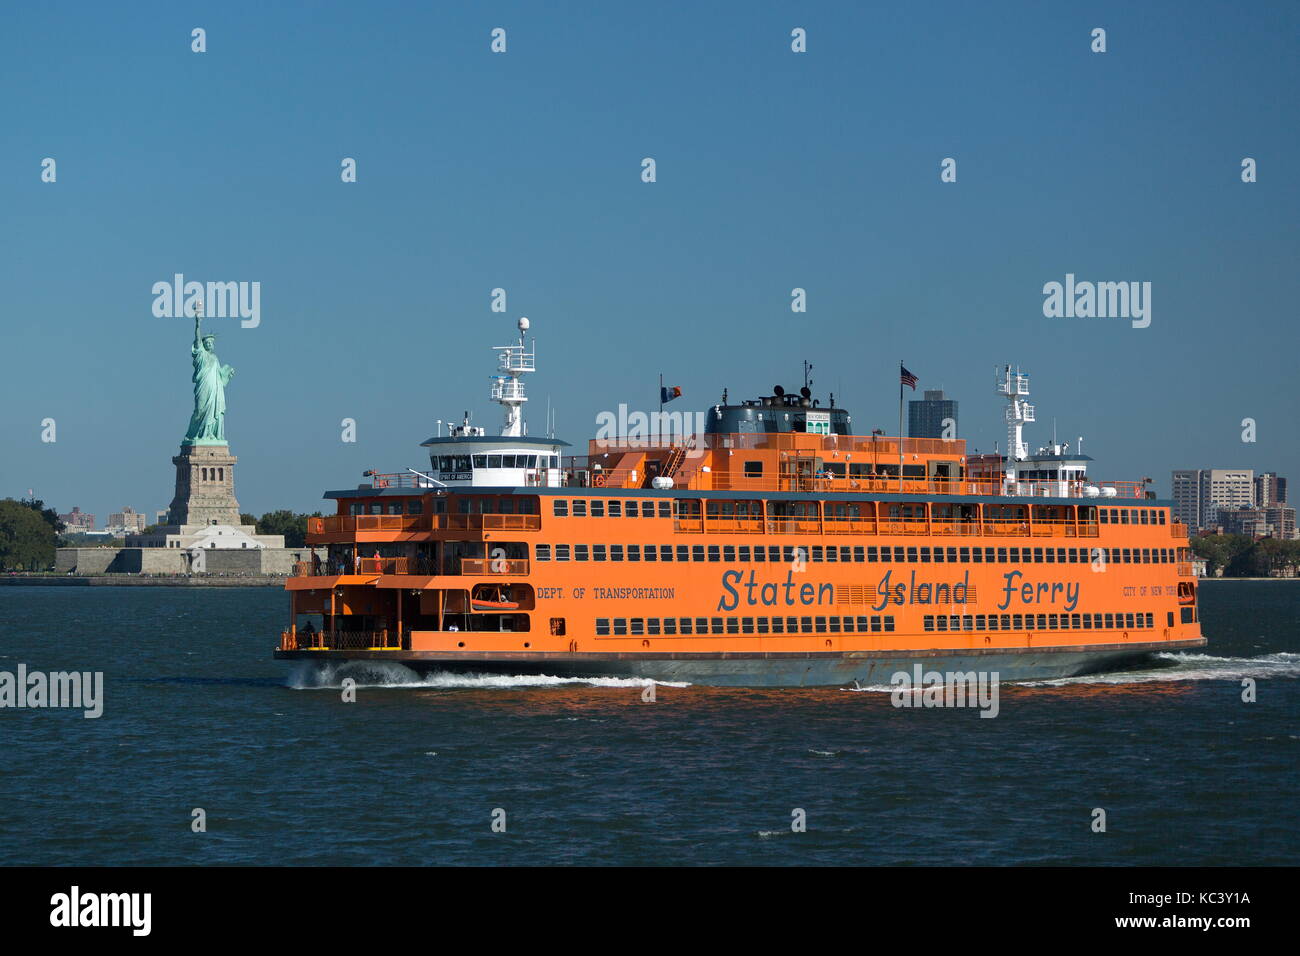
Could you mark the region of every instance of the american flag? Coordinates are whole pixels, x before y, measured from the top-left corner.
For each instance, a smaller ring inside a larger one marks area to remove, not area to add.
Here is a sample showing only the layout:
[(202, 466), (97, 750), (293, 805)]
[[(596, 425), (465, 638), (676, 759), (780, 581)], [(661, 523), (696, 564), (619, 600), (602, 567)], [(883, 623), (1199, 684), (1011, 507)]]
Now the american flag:
[(900, 364), (900, 381), (902, 385), (906, 385), (915, 390), (918, 379), (915, 375), (909, 372), (905, 367)]

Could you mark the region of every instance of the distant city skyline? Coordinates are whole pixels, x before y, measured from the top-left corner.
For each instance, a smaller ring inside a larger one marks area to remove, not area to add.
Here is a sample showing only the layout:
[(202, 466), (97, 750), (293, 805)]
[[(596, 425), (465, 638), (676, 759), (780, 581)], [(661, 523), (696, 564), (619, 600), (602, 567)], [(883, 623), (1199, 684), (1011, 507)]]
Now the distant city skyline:
[[(1096, 479), (1151, 479), (1168, 500), (1172, 470), (1208, 468), (1300, 473), (1296, 385), (1300, 183), (1289, 168), (1300, 147), (1296, 4), (1238, 11), (1223, 3), (860, 7), (846, 2), (764, 7), (658, 6), (652, 18), (613, 17), (598, 3), (553, 10), (507, 2), (490, 10), (379, 6), (359, 29), (355, 6), (191, 8), (146, 1), (126, 7), (21, 5), (0, 13), (0, 114), (7, 137), (0, 172), (8, 242), (0, 259), (6, 369), (0, 388), (0, 497), (39, 497), (58, 511), (155, 513), (172, 498), (170, 465), (189, 418), (191, 319), (154, 314), (157, 283), (220, 283), (232, 307), (206, 321), (236, 371), (225, 420), (244, 513), (326, 510), (323, 491), (357, 485), (363, 471), (427, 467), (422, 441), (465, 410), (493, 430), (500, 413), (487, 399), (494, 347), (511, 341), (518, 316), (532, 319), (539, 371), (529, 379), (529, 431), (540, 435), (550, 406), (560, 437), (581, 448), (603, 410), (657, 408), (659, 377), (683, 389), (673, 410), (707, 410), (727, 387), (736, 400), (802, 384), (802, 359), (814, 363), (814, 393), (850, 410), (857, 433), (897, 432), (898, 363), (962, 404), (960, 433), (973, 453), (1006, 444), (993, 368), (1009, 361), (1031, 373), (1038, 418), (1025, 435), (1031, 448), (1082, 437)], [(1046, 317), (1045, 286), (1091, 282), (1102, 318)], [(509, 31), (508, 53), (491, 53), (489, 30)], [(1107, 29), (1107, 53), (1089, 50), (1094, 26)], [(791, 52), (792, 28), (807, 29), (807, 53)], [(194, 26), (207, 30), (207, 52), (190, 51)], [(57, 181), (41, 181), (44, 159), (57, 160)], [(1244, 159), (1257, 163), (1257, 182), (1242, 182)], [(642, 181), (644, 158), (655, 159), (656, 182)]]

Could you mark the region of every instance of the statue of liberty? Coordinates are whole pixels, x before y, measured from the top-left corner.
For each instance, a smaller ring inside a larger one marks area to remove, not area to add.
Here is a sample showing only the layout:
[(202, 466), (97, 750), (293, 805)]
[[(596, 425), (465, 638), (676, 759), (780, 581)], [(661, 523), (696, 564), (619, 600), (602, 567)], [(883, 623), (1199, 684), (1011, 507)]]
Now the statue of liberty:
[(224, 422), (226, 410), (224, 389), (236, 371), (229, 365), (222, 366), (214, 350), (215, 334), (200, 335), (202, 308), (200, 303), (195, 309), (195, 335), (192, 347), (194, 410), (182, 445), (225, 445)]

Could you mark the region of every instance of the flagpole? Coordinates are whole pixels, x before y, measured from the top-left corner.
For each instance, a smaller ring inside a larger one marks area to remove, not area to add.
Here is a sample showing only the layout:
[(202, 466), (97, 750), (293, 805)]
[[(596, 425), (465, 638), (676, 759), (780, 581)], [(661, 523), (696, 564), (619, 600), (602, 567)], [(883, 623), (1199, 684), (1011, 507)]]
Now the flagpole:
[[(656, 422), (656, 427), (662, 427), (662, 421), (663, 399), (664, 395), (663, 374), (659, 373), (659, 416)], [(657, 436), (660, 442), (662, 435), (657, 432)]]
[(903, 488), (903, 392), (902, 371), (904, 367), (903, 363), (900, 359), (899, 398), (899, 423), (898, 428), (899, 440), (899, 492), (902, 493)]

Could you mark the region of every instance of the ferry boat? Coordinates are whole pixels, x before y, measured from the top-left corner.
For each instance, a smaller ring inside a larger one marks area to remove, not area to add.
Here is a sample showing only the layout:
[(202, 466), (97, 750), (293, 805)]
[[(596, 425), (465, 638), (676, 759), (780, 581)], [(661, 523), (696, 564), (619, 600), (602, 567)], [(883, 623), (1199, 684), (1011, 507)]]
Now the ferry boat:
[(524, 376), (537, 370), (527, 318), (518, 320), (519, 340), (501, 348), (490, 395), (505, 411), (497, 434), (463, 420), (428, 438), (429, 470), (366, 474), (358, 487), (326, 492), (337, 513), (309, 520), (308, 544), (327, 548), (326, 556), (300, 563), (288, 581), (289, 619), (274, 656), (286, 660), (398, 662), (420, 670), (592, 677), (617, 676), (724, 686), (877, 686), (919, 663), (927, 670), (997, 673), (1002, 680), (1058, 678), (1118, 667), (1157, 653), (1203, 647), (1187, 530), (1142, 482), (1096, 482), (1081, 448), (1056, 443), (1030, 454), (1022, 428), (1035, 420), (1028, 375), (1007, 365), (994, 376), (1009, 432), (1005, 455), (967, 455), (965, 441), (855, 434), (848, 410), (813, 398), (810, 387), (711, 406), (703, 433), (637, 434), (591, 440), (582, 456), (563, 440), (526, 434)]

